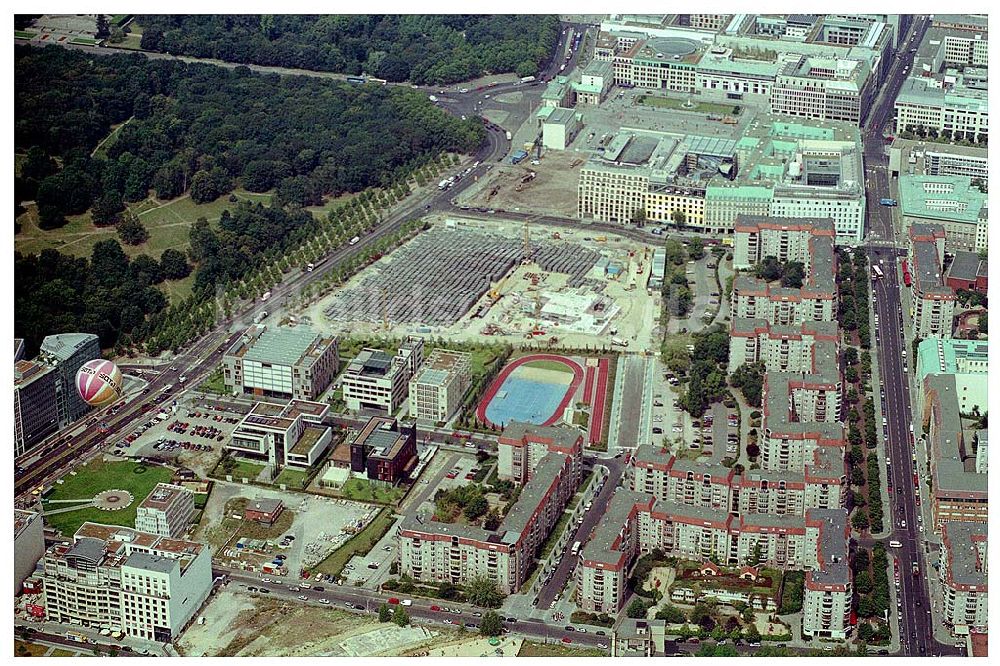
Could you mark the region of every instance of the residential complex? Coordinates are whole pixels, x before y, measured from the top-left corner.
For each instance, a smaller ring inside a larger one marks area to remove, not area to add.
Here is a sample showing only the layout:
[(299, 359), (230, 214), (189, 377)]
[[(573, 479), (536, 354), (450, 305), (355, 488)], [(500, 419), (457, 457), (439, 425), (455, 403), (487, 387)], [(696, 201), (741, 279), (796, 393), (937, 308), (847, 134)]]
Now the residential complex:
[(396, 355), (392, 356), (378, 349), (365, 348), (349, 363), (340, 380), (344, 400), (349, 410), (373, 409), (382, 411), (389, 415), (395, 414), (408, 398), (408, 387), (410, 379), (424, 361), (424, 344), (422, 338), (411, 336), (400, 346)]
[(353, 473), (365, 476), (371, 482), (383, 485), (395, 485), (409, 473), (417, 461), (416, 432), (414, 428), (401, 428), (395, 419), (384, 417), (372, 417), (350, 444), (351, 469)]
[(177, 638), (208, 596), (212, 585), (211, 552), (206, 545), (142, 532), (125, 527), (86, 522), (78, 529), (69, 543), (60, 543), (50, 547), (44, 556), (41, 576), (44, 587), (46, 617), (50, 621), (89, 628), (123, 632), (126, 636), (160, 642), (168, 642)]
[(409, 416), (419, 422), (445, 423), (451, 419), (461, 405), (470, 387), (471, 377), (471, 354), (467, 353), (440, 349), (434, 349), (409, 382)]
[(307, 468), (316, 463), (332, 441), (331, 427), (322, 424), (330, 408), (328, 404), (301, 400), (292, 400), (287, 405), (262, 402), (255, 403), (238, 424), (226, 446), (233, 454), (253, 460), (265, 462), (276, 474), (279, 469), (288, 466), (302, 468)]
[(904, 263), (904, 270), (911, 278), (911, 294), (914, 337), (921, 339), (935, 337), (952, 338), (952, 321), (956, 299), (954, 291), (944, 281), (944, 266), (945, 232), (941, 225), (923, 224), (911, 224), (908, 234), (909, 240), (908, 265)]
[(582, 457), (583, 435), (577, 430), (560, 426), (535, 426), (524, 422), (510, 421), (498, 438), (498, 461), (497, 474), (500, 479), (510, 480), (522, 485), (528, 482), (535, 473), (536, 466), (550, 453), (556, 453), (568, 456), (573, 464), (573, 474), (576, 478), (576, 483), (580, 483)]
[(701, 560), (715, 558), (729, 564), (744, 564), (753, 557), (777, 567), (807, 569), (804, 607), (803, 630), (806, 635), (844, 638), (849, 630), (852, 577), (847, 564), (847, 544), (849, 529), (846, 509), (809, 509), (804, 517), (758, 514), (738, 517), (720, 510), (659, 500), (648, 494), (619, 489), (612, 498), (604, 517), (582, 550), (576, 572), (576, 600), (581, 609), (590, 612), (617, 613), (624, 605), (629, 571), (639, 555), (657, 548), (669, 556)]
[(227, 389), (238, 394), (248, 393), (255, 396), (302, 400), (314, 400), (325, 391), (336, 374), (339, 366), (337, 339), (331, 336), (325, 337), (306, 326), (280, 327), (270, 329), (265, 325), (256, 325), (247, 329), (223, 355), (223, 375)]
[(538, 551), (558, 521), (579, 483), (580, 456), (551, 452), (538, 462), (530, 479), (522, 485), (518, 498), (496, 530), (487, 530), (477, 526), (465, 526), (424, 520), (414, 516), (404, 518), (400, 530), (400, 573), (420, 581), (462, 584), (474, 578), (484, 576), (494, 581), (503, 594), (515, 593), (527, 578)]
[(135, 523), (136, 530), (145, 533), (174, 538), (182, 537), (186, 532), (194, 515), (194, 493), (180, 486), (166, 483), (158, 483), (151, 493), (137, 507)]
[[(832, 222), (828, 220), (779, 220), (757, 217), (743, 217), (737, 220), (734, 253), (734, 268), (742, 268), (747, 261), (751, 266), (767, 256), (774, 256), (781, 261), (800, 261), (804, 266), (805, 276), (801, 288), (781, 287), (747, 274), (738, 274), (733, 283), (730, 318), (735, 322), (738, 318), (761, 319), (776, 325), (800, 325), (807, 321), (834, 322), (837, 317), (837, 291), (835, 279), (836, 261), (834, 249), (834, 232)], [(778, 255), (767, 254), (776, 249)]]

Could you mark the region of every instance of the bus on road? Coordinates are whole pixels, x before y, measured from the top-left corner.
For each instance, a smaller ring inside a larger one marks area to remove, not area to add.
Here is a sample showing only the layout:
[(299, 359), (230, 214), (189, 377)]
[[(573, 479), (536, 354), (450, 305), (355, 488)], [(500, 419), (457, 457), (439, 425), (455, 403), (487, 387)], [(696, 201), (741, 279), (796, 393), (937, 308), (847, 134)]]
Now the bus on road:
[(881, 269), (878, 265), (872, 264), (873, 273), (874, 279), (881, 279), (885, 276)]

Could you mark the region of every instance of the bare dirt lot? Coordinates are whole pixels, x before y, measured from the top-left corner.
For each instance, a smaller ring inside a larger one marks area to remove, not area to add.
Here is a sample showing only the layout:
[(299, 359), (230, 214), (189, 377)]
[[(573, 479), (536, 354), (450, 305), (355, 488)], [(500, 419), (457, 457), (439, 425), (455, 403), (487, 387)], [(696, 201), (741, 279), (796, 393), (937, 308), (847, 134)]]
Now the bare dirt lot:
[[(577, 195), (579, 172), (585, 160), (583, 153), (556, 151), (544, 151), (539, 164), (534, 166), (527, 160), (518, 165), (499, 165), (458, 197), (458, 204), (476, 208), (494, 208), (574, 218), (577, 214)], [(525, 181), (533, 171), (537, 176)]]
[[(185, 656), (390, 656), (423, 651), (441, 643), (440, 633), (419, 626), (402, 628), (392, 625), (380, 625), (374, 617), (361, 616), (334, 609), (257, 597), (231, 585), (220, 591), (200, 613), (207, 619), (204, 625), (193, 623), (178, 642), (179, 652)], [(446, 640), (453, 632), (446, 632)]]

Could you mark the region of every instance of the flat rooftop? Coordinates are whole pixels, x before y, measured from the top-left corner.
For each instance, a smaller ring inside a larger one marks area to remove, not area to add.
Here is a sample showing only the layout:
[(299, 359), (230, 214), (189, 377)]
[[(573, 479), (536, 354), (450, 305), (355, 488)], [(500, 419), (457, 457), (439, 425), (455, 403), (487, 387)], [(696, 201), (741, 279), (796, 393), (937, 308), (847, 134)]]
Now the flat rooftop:
[(901, 174), (898, 179), (899, 187), (899, 204), (903, 216), (932, 220), (951, 221), (973, 224), (978, 223), (981, 210), (986, 206), (987, 195), (971, 185), (971, 176), (923, 176)]
[(181, 497), (187, 495), (191, 495), (190, 491), (175, 485), (163, 483), (159, 483), (140, 504), (138, 508), (147, 508), (152, 509), (165, 510)]
[(256, 341), (252, 344), (243, 357), (244, 361), (254, 361), (276, 365), (291, 366), (297, 364), (316, 342), (320, 337), (313, 329), (303, 326), (297, 326), (292, 328), (284, 327), (269, 329), (265, 330)]

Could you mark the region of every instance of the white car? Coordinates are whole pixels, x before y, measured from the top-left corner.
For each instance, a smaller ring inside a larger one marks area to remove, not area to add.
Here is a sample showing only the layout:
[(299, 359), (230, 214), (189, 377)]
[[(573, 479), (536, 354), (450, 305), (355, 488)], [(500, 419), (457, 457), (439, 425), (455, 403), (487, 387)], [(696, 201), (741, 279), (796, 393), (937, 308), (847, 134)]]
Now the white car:
[(405, 599), (401, 601), (401, 605), (404, 606), (411, 606), (413, 602), (411, 601), (413, 600)]
[(325, 599), (320, 599), (318, 600), (320, 604), (327, 605), (328, 605), (331, 603), (329, 599), (327, 599), (323, 598)]

